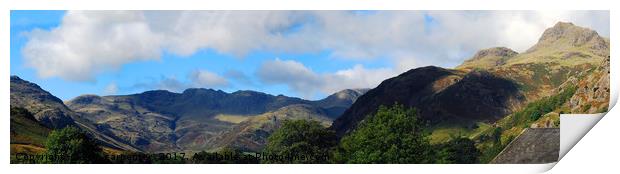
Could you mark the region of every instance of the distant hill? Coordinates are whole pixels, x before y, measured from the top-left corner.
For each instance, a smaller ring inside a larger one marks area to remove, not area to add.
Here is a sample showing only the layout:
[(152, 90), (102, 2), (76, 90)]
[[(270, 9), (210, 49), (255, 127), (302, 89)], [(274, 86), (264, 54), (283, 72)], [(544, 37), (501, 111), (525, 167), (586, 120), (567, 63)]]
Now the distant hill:
[(324, 99), (312, 102), (312, 106), (313, 105), (320, 107), (326, 110), (326, 115), (332, 119), (334, 119), (338, 117), (347, 109), (362, 95), (369, 91), (370, 89), (365, 88), (363, 89), (347, 89), (340, 91), (328, 96)]
[(84, 118), (97, 125), (99, 131), (128, 143), (145, 151), (151, 152), (189, 150), (202, 150), (220, 143), (213, 141), (224, 131), (231, 129), (243, 120), (293, 105), (306, 105), (323, 111), (323, 116), (327, 118), (336, 118), (362, 94), (367, 90), (363, 89), (355, 90), (344, 90), (331, 95), (322, 100), (312, 101), (280, 95), (276, 96), (254, 91), (239, 91), (231, 93), (227, 93), (220, 90), (193, 88), (180, 93), (175, 93), (163, 90), (147, 91), (139, 94), (112, 96), (83, 95), (66, 102), (71, 109), (81, 114)]

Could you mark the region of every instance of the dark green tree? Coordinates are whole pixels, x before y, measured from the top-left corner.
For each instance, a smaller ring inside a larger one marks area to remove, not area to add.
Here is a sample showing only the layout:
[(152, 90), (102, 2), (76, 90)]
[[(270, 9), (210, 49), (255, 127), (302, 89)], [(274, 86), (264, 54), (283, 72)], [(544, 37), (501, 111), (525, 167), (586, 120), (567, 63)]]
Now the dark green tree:
[(496, 127), (495, 129), (494, 127), (492, 134), (491, 134), (493, 142), (494, 143), (501, 143), (502, 128), (500, 127)]
[(47, 163), (75, 164), (96, 163), (106, 163), (107, 161), (101, 149), (96, 142), (79, 129), (73, 126), (69, 126), (59, 130), (55, 130), (50, 133), (46, 142), (46, 155), (49, 157), (54, 157), (43, 162)]
[(337, 151), (335, 157), (336, 162), (341, 163), (434, 163), (435, 158), (429, 141), (428, 134), (424, 129), (424, 123), (419, 117), (416, 110), (412, 108), (406, 110), (403, 105), (396, 104), (391, 107), (380, 106), (378, 110), (375, 114), (370, 116), (364, 121), (351, 133), (343, 138)]
[(328, 163), (328, 161), (331, 149), (337, 145), (337, 140), (335, 132), (324, 127), (317, 121), (311, 120), (285, 120), (282, 125), (282, 127), (275, 131), (268, 139), (267, 145), (263, 153), (269, 157), (265, 160), (262, 160), (263, 163)]
[(446, 163), (467, 164), (472, 164), (480, 162), (478, 159), (481, 153), (475, 146), (475, 142), (467, 138), (458, 138), (450, 141), (446, 143), (440, 145), (437, 149), (439, 151), (438, 154), (441, 157), (439, 163)]

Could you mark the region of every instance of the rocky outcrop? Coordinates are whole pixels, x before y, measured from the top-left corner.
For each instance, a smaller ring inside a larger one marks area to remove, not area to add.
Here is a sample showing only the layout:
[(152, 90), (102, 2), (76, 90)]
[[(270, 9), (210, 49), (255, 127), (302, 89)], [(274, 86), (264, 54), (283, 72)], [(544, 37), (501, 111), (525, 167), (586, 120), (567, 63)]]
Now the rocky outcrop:
[(570, 50), (574, 48), (579, 48), (583, 47), (595, 54), (600, 56), (605, 57), (609, 55), (609, 41), (603, 37), (599, 36), (597, 32), (588, 28), (580, 27), (575, 25), (571, 23), (563, 22), (559, 22), (551, 28), (546, 29), (540, 38), (537, 44), (532, 47), (526, 51), (526, 53), (552, 49), (555, 50)]
[(590, 73), (584, 74), (579, 78), (573, 78), (565, 84), (565, 86), (572, 85), (576, 85), (577, 88), (575, 94), (571, 98), (567, 104), (570, 109), (571, 107), (571, 113), (598, 113), (605, 112), (609, 109), (610, 91), (610, 69), (609, 59), (605, 60), (607, 61), (601, 63), (600, 65), (593, 68)]

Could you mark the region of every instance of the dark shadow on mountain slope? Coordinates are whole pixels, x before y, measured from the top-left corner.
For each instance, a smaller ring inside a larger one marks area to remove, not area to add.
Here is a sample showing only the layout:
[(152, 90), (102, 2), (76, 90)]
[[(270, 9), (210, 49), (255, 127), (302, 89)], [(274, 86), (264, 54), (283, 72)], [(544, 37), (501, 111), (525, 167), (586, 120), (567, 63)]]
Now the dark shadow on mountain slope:
[(518, 84), (510, 80), (499, 77), (483, 71), (473, 71), (466, 74), (462, 71), (451, 70), (430, 66), (411, 70), (393, 78), (384, 81), (376, 88), (371, 90), (361, 97), (340, 117), (331, 125), (340, 137), (355, 128), (357, 124), (367, 116), (373, 114), (380, 105), (392, 105), (397, 102), (406, 106), (419, 108), (420, 116), (431, 123), (446, 122), (454, 122), (465, 125), (478, 121), (493, 122), (510, 113), (521, 105), (526, 99), (519, 91)]

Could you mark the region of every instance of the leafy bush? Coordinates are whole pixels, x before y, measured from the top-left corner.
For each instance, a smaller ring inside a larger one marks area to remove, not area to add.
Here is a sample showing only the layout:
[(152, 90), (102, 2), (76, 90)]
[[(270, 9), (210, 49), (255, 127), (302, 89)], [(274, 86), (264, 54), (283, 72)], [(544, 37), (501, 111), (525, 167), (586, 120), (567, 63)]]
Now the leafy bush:
[(47, 138), (46, 145), (47, 150), (45, 154), (48, 158), (41, 161), (44, 163), (79, 164), (90, 163), (108, 163), (101, 149), (94, 140), (89, 137), (79, 129), (71, 126), (69, 126), (62, 129), (52, 131)]

